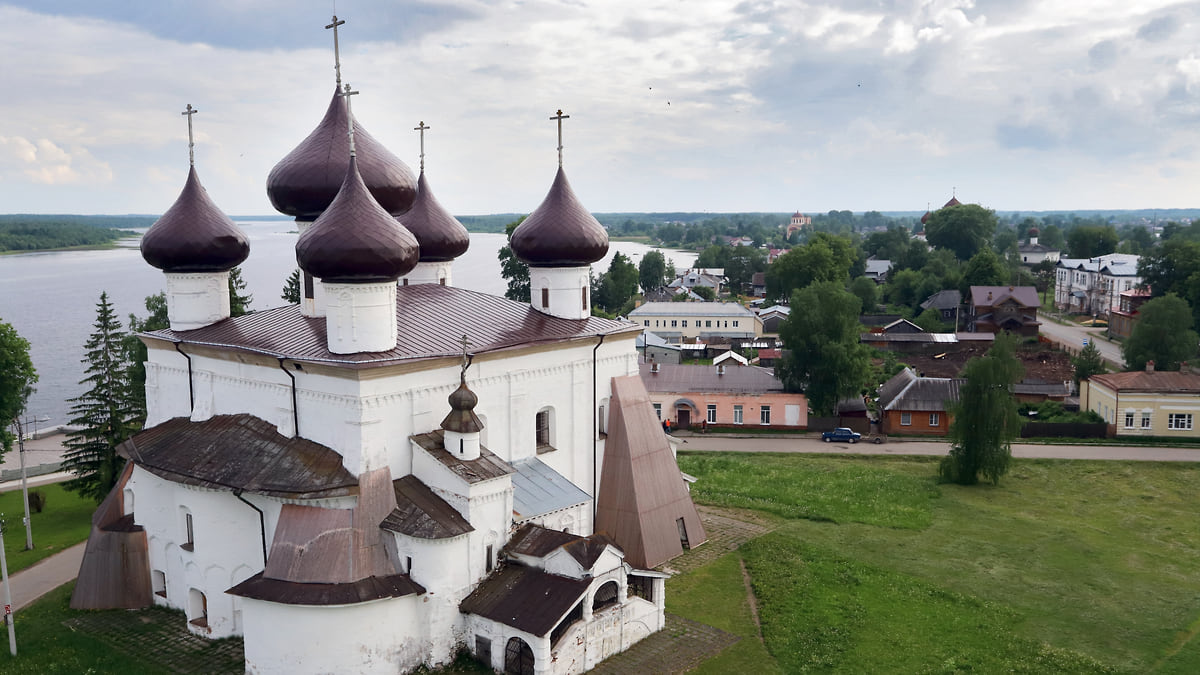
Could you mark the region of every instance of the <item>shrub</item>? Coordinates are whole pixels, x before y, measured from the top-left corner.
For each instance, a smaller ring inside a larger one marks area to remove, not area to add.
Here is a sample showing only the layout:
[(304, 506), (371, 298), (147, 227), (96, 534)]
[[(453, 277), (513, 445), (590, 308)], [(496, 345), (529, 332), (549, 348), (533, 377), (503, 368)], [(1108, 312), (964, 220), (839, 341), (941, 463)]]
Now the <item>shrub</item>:
[(46, 503), (46, 494), (36, 489), (28, 494), (28, 499), (30, 511), (33, 513), (41, 513), (43, 510)]

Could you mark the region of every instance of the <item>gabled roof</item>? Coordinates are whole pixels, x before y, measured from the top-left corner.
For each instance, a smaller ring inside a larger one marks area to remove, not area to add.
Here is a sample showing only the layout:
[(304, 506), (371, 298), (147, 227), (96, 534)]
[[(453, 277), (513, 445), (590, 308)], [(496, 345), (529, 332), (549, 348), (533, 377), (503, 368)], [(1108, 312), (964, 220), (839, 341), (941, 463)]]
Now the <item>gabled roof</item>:
[(684, 317), (699, 316), (705, 316), (731, 318), (754, 318), (755, 314), (745, 307), (737, 303), (710, 302), (681, 303), (671, 302), (648, 302), (636, 308), (628, 314), (630, 318), (646, 315), (657, 316), (680, 316)]
[(893, 265), (892, 261), (880, 259), (869, 259), (865, 261), (865, 274), (877, 276), (888, 274)]
[(957, 290), (942, 290), (933, 294), (920, 304), (921, 309), (928, 309), (932, 307), (940, 310), (953, 309), (957, 307), (961, 304), (961, 293)]
[(231, 595), (291, 605), (325, 606), (354, 604), (385, 598), (424, 594), (426, 589), (414, 581), (406, 574), (398, 574), (380, 577), (372, 576), (350, 583), (303, 583), (267, 578), (261, 572), (225, 591)]
[(1115, 391), (1178, 394), (1200, 394), (1200, 374), (1169, 371), (1128, 371), (1130, 372), (1111, 373), (1092, 376), (1088, 379)]
[(619, 549), (615, 542), (603, 534), (595, 534), (585, 537), (565, 532), (549, 529), (533, 523), (525, 523), (511, 537), (505, 551), (512, 554), (543, 558), (561, 548), (569, 554), (586, 570), (591, 568), (607, 548), (611, 546)]
[(248, 414), (217, 415), (205, 421), (194, 422), (184, 417), (174, 418), (136, 434), (116, 448), (118, 453), (158, 476), (177, 483), (214, 489), (235, 490), (287, 498), (317, 498), (358, 494), (358, 480), (342, 466), (342, 457), (332, 449), (300, 437), (287, 438), (278, 433), (274, 425)]
[(733, 361), (737, 364), (744, 366), (748, 364), (749, 360), (733, 351), (726, 351), (719, 355), (713, 359), (713, 365), (719, 365), (727, 361)]
[(699, 365), (659, 364), (658, 373), (652, 373), (648, 362), (639, 365), (641, 378), (647, 391), (659, 393), (698, 392), (762, 393), (783, 391), (783, 385), (770, 369), (754, 366), (727, 366), (722, 376), (715, 366)]
[(906, 368), (883, 384), (880, 389), (879, 406), (881, 410), (916, 411), (942, 412), (946, 410), (946, 403), (958, 400), (960, 386), (964, 380), (957, 378), (931, 378), (919, 377), (910, 369)]
[(412, 474), (393, 481), (396, 503), (396, 507), (383, 521), (380, 526), (385, 529), (421, 539), (447, 539), (474, 531), (469, 522), (454, 508)]
[(444, 448), (444, 432), (440, 428), (429, 433), (411, 436), (411, 439), (438, 461), (466, 482), (472, 484), (515, 473), (512, 466), (484, 447), (480, 447), (480, 457), (473, 460), (459, 458)]
[(590, 496), (569, 480), (535, 457), (531, 457), (511, 462), (515, 472), (512, 479), (514, 519), (521, 521), (591, 501)]
[(580, 600), (590, 585), (590, 579), (579, 580), (547, 573), (537, 569), (516, 564), (507, 564), (487, 578), (459, 604), (460, 612), (474, 614), (540, 637), (548, 634)]
[(970, 286), (971, 304), (977, 307), (997, 306), (1010, 299), (1025, 307), (1041, 307), (1036, 288), (1032, 286)]

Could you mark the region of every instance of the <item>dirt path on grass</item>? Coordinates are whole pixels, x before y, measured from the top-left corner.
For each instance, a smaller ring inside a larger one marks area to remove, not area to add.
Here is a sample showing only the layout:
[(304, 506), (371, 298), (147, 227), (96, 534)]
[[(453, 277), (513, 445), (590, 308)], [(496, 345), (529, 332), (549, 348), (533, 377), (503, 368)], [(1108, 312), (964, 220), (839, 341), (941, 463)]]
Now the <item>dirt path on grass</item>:
[(765, 646), (759, 614), (756, 596), (752, 588), (750, 576), (745, 565), (744, 559), (739, 554), (739, 564), (747, 595), (747, 597), (753, 621), (756, 627), (756, 634), (759, 642)]

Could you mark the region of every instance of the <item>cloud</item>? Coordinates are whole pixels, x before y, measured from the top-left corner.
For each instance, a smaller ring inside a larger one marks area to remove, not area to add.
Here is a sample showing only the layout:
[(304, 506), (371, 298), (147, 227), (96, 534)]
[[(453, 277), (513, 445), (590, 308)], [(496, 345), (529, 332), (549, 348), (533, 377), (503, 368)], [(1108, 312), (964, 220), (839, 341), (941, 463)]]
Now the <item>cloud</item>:
[(1154, 19), (1142, 25), (1136, 32), (1137, 37), (1148, 42), (1161, 42), (1166, 40), (1176, 33), (1179, 28), (1178, 20), (1173, 15), (1166, 15)]
[(1092, 68), (1097, 71), (1107, 69), (1116, 63), (1118, 55), (1118, 48), (1116, 42), (1110, 39), (1101, 41), (1092, 46), (1088, 51), (1088, 55)]

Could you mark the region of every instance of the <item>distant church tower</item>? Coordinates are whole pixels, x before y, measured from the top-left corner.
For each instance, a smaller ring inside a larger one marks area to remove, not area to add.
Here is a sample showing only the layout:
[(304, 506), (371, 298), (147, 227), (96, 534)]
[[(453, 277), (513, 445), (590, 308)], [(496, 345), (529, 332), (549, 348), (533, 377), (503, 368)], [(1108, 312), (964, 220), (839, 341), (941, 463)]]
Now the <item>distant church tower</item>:
[(552, 119), (558, 121), (558, 139), (559, 167), (549, 192), (543, 201), (513, 232), (510, 244), (513, 253), (530, 266), (531, 305), (539, 312), (566, 319), (585, 319), (591, 315), (590, 296), (590, 264), (603, 258), (608, 250), (608, 235), (604, 228), (587, 210), (573, 192), (562, 168), (562, 120), (568, 118), (560, 109)]

